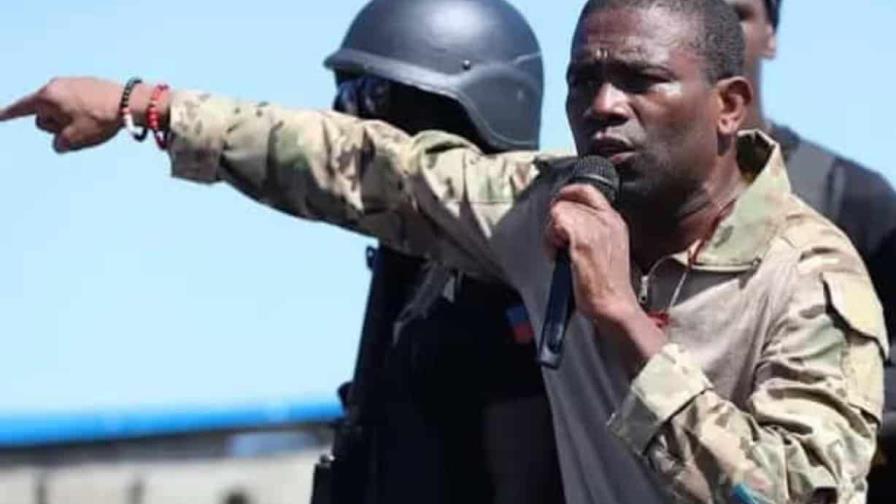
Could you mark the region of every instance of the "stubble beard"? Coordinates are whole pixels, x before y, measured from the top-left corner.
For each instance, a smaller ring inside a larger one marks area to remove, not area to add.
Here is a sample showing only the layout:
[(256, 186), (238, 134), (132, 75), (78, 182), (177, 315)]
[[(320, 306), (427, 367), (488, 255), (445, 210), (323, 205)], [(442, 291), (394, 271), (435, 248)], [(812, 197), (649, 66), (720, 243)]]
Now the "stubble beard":
[(646, 150), (617, 168), (620, 174), (620, 187), (616, 206), (630, 226), (636, 226), (651, 234), (655, 230), (673, 227), (679, 219), (688, 199), (687, 181), (682, 178), (683, 172), (675, 168), (671, 161)]

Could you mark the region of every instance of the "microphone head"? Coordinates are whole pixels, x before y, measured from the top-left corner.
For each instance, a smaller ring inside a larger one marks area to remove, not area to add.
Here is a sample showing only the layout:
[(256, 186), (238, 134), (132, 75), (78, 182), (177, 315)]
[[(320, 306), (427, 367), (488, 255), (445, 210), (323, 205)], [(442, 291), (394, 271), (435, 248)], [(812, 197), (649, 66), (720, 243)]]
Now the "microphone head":
[(611, 162), (603, 157), (591, 155), (582, 157), (577, 160), (573, 168), (573, 172), (569, 183), (582, 183), (589, 184), (598, 189), (611, 204), (615, 202), (619, 189), (620, 182), (618, 174), (615, 168)]

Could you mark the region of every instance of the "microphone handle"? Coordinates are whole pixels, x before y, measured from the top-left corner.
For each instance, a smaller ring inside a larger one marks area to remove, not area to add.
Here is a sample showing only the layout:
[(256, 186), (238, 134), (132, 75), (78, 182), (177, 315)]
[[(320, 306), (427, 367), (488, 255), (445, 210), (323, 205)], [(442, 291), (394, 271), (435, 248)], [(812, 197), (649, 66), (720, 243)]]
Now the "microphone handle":
[(541, 365), (553, 369), (558, 369), (562, 357), (562, 349), (567, 325), (575, 306), (570, 258), (568, 250), (564, 249), (557, 252), (544, 322), (539, 343), (537, 360)]

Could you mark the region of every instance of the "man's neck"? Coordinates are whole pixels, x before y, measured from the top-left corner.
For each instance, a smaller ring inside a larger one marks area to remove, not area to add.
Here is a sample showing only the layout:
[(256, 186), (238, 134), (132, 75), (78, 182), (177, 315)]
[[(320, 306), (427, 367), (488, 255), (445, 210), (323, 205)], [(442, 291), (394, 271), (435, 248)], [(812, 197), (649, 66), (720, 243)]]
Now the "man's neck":
[(699, 239), (709, 239), (723, 214), (746, 187), (733, 153), (721, 160), (718, 175), (696, 191), (685, 203), (673, 219), (665, 220), (661, 223), (656, 219), (634, 217), (629, 224), (631, 232), (631, 246), (633, 259), (643, 271), (648, 271), (654, 263), (663, 257), (683, 251)]

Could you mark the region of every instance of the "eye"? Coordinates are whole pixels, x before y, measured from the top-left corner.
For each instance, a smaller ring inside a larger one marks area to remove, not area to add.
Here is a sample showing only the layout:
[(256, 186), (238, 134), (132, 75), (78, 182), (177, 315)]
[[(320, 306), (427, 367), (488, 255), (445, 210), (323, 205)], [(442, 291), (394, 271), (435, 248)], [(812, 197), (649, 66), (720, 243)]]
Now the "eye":
[(656, 85), (667, 81), (666, 78), (646, 72), (632, 69), (620, 69), (614, 80), (616, 85), (621, 89), (634, 94), (642, 94), (650, 91)]
[(740, 4), (734, 6), (734, 9), (739, 20), (742, 23), (750, 21), (754, 16), (754, 14), (751, 9), (747, 6)]
[(598, 88), (601, 84), (603, 79), (599, 72), (591, 70), (570, 71), (567, 76), (567, 82), (570, 92), (577, 93), (584, 93)]

